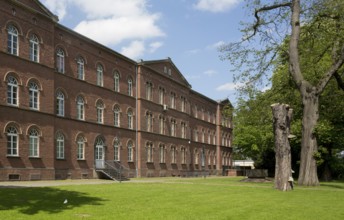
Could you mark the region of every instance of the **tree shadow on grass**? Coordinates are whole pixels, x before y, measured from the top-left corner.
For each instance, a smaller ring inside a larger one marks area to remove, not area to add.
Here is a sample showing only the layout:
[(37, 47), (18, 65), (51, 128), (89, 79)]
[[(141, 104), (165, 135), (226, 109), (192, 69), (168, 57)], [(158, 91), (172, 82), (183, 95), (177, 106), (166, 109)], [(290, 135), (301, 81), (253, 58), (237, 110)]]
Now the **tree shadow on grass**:
[(326, 183), (320, 183), (321, 186), (324, 186), (332, 188), (340, 189), (344, 189), (344, 184), (339, 185), (341, 184)]
[[(15, 209), (19, 212), (28, 215), (33, 215), (40, 212), (45, 212), (51, 214), (62, 212), (67, 209), (71, 209), (82, 206), (87, 205), (102, 205), (105, 200), (98, 197), (94, 197), (90, 196), (86, 193), (74, 191), (63, 190), (55, 188), (45, 187), (35, 187), (31, 188), (21, 187), (14, 188), (0, 188), (0, 212), (3, 210), (11, 210)], [(65, 203), (67, 198), (68, 203)]]

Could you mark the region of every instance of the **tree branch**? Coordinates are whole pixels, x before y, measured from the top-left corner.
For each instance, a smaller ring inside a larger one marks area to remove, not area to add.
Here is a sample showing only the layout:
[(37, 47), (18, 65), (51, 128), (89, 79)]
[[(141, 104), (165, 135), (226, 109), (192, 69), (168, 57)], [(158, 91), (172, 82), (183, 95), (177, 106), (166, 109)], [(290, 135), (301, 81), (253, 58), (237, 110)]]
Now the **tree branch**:
[(344, 89), (344, 81), (343, 80), (337, 71), (332, 75), (335, 77), (335, 78), (337, 82), (339, 89), (340, 87), (343, 91)]
[(268, 11), (279, 8), (284, 7), (291, 7), (292, 5), (292, 3), (290, 2), (285, 2), (287, 3), (275, 4), (277, 5), (265, 6), (261, 8), (257, 9), (256, 8), (254, 15), (256, 19), (256, 21), (252, 28), (253, 28), (254, 31), (252, 35), (248, 36), (246, 39), (248, 40), (254, 36), (256, 35), (258, 28), (261, 24), (260, 22), (260, 18), (258, 14), (261, 12)]

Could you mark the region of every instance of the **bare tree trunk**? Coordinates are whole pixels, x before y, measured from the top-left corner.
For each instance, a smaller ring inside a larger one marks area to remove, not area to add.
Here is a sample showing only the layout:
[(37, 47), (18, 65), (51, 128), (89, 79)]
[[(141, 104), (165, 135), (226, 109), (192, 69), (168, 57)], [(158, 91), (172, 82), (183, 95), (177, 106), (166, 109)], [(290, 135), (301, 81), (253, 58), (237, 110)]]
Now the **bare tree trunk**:
[(303, 89), (305, 90), (301, 91), (303, 104), (302, 132), (302, 139), (301, 144), (302, 146), (301, 151), (300, 166), (298, 182), (299, 185), (312, 186), (318, 186), (319, 182), (317, 174), (317, 168), (316, 161), (314, 157), (314, 153), (318, 151), (317, 141), (314, 132), (319, 116), (318, 107), (319, 109), (319, 98), (314, 89), (311, 91), (304, 91), (308, 89)]
[(291, 151), (289, 142), (288, 137), (290, 133), (290, 123), (291, 119), (292, 109), (290, 109), (288, 105), (282, 104), (271, 104), (273, 115), (274, 138), (275, 146), (275, 156), (276, 160), (275, 169), (275, 188), (282, 191), (286, 191), (293, 190), (289, 182), (291, 175), (292, 175), (291, 170)]

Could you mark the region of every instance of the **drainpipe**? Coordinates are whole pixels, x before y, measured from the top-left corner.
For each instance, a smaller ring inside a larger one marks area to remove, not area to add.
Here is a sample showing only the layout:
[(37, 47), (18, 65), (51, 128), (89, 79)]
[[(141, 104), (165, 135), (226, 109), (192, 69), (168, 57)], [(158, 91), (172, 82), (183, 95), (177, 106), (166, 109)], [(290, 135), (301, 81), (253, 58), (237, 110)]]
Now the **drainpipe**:
[(135, 88), (136, 92), (135, 96), (135, 100), (136, 108), (135, 106), (136, 111), (135, 124), (135, 133), (136, 151), (136, 160), (135, 164), (136, 168), (136, 176), (137, 178), (139, 174), (138, 165), (138, 155), (139, 148), (138, 143), (139, 145), (138, 136), (138, 122), (139, 118), (138, 105), (138, 71), (138, 64), (136, 64), (135, 67), (135, 72), (136, 84)]

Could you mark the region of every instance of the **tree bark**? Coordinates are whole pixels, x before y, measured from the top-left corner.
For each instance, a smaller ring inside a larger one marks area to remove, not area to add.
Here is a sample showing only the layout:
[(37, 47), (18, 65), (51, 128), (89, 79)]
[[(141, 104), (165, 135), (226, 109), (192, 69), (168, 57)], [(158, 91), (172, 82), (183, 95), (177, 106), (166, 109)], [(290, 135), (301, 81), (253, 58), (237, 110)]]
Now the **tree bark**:
[(290, 133), (290, 123), (291, 119), (292, 109), (290, 109), (288, 105), (282, 104), (273, 104), (272, 106), (273, 120), (274, 135), (275, 153), (276, 162), (275, 167), (275, 182), (274, 187), (279, 190), (283, 191), (287, 191), (292, 190), (292, 188), (289, 182), (289, 178), (292, 176), (291, 169), (291, 151), (289, 142), (288, 137)]
[(318, 186), (319, 182), (317, 174), (317, 166), (316, 161), (314, 157), (314, 153), (318, 151), (317, 141), (314, 132), (319, 116), (318, 107), (319, 109), (319, 95), (316, 93), (315, 88), (303, 87), (301, 91), (302, 97), (303, 107), (302, 130), (301, 150), (300, 167), (298, 181), (298, 185), (313, 186)]

